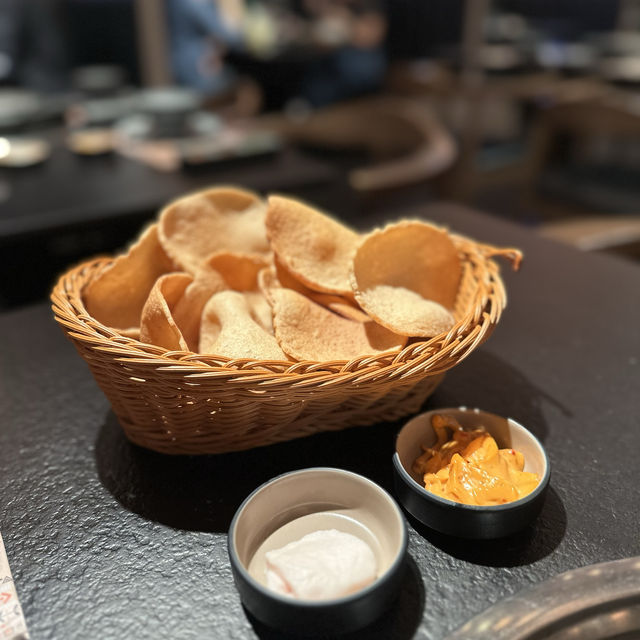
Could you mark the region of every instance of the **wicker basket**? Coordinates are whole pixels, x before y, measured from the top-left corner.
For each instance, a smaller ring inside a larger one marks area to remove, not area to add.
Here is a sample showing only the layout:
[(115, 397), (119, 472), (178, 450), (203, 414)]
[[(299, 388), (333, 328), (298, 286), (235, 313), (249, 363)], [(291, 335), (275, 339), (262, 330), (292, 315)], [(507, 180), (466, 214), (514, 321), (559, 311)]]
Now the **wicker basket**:
[(412, 341), (400, 352), (345, 361), (315, 363), (241, 360), (183, 352), (171, 352), (119, 335), (90, 317), (83, 304), (83, 289), (112, 259), (100, 258), (78, 265), (62, 275), (50, 295), (55, 318), (83, 357), (109, 401), (128, 438), (136, 444), (160, 452), (176, 454), (207, 454), (241, 450), (306, 436), (319, 432), (392, 420), (417, 412), (448, 371), (491, 335), (506, 304), (506, 294), (494, 256), (508, 257), (517, 269), (521, 256), (517, 250), (481, 245), (461, 236), (452, 236), (463, 261), (463, 272), (455, 310), (456, 324), (449, 332), (428, 340)]

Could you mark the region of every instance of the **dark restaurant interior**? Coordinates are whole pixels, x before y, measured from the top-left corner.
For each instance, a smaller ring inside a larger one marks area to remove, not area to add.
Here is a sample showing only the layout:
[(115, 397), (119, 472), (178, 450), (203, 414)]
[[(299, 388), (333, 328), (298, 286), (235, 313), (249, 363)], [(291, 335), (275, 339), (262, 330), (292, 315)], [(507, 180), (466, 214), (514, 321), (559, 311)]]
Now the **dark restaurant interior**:
[(640, 0), (0, 0), (0, 640), (136, 639), (357, 640), (628, 640), (640, 637), (640, 393)]
[(278, 191), (298, 196), (355, 225), (370, 227), (389, 209), (437, 201), (455, 201), (530, 228), (535, 232), (588, 251), (607, 251), (634, 261), (639, 258), (640, 68), (640, 7), (635, 1), (415, 0), (277, 0), (267, 1), (1, 0), (0, 9), (0, 237), (2, 252), (0, 306), (9, 308), (45, 299), (59, 272), (80, 259), (122, 248), (168, 200), (211, 184), (236, 182), (263, 192)]

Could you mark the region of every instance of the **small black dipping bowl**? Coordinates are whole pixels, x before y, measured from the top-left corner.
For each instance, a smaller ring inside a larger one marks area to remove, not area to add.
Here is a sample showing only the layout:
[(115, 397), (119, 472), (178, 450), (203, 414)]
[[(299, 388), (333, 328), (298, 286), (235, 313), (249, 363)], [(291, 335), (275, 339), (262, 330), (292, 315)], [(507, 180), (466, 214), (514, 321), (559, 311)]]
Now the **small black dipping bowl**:
[[(303, 635), (339, 635), (365, 626), (376, 620), (392, 603), (397, 594), (404, 574), (407, 543), (407, 526), (402, 511), (389, 494), (369, 479), (348, 471), (332, 468), (309, 468), (278, 476), (255, 490), (241, 505), (233, 518), (228, 535), (229, 554), (235, 582), (243, 604), (254, 617), (272, 629)], [(328, 600), (301, 600), (274, 592), (267, 587), (264, 573), (266, 552), (283, 546), (311, 532), (324, 529), (337, 529), (359, 537), (369, 544), (377, 560), (378, 576), (373, 583), (347, 596)]]
[[(395, 490), (399, 500), (410, 514), (427, 526), (442, 533), (463, 538), (488, 539), (503, 537), (514, 533), (529, 525), (541, 510), (550, 477), (550, 464), (541, 443), (526, 429), (514, 420), (475, 409), (457, 408), (444, 408), (421, 414), (409, 421), (399, 432), (396, 441), (396, 450), (393, 457)], [(437, 439), (431, 425), (431, 417), (435, 414), (446, 414), (452, 416), (467, 430), (483, 426), (494, 438), (500, 448), (512, 448), (524, 454), (525, 465), (524, 470), (539, 474), (540, 482), (534, 491), (521, 499), (498, 506), (479, 506), (462, 504), (442, 498), (426, 490), (419, 475), (412, 471), (413, 462), (423, 453), (421, 445), (432, 446)]]

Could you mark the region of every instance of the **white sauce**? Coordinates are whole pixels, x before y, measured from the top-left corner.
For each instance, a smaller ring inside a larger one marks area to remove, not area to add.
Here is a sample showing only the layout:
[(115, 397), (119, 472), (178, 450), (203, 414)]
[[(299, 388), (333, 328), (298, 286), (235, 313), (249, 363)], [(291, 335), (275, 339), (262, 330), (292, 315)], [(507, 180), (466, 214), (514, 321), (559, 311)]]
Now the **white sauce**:
[(377, 573), (377, 562), (371, 547), (365, 542), (354, 535), (333, 529), (316, 531), (305, 536), (278, 549), (266, 552), (266, 581), (269, 588), (278, 593), (300, 599), (315, 600), (338, 598), (357, 591), (375, 580)]

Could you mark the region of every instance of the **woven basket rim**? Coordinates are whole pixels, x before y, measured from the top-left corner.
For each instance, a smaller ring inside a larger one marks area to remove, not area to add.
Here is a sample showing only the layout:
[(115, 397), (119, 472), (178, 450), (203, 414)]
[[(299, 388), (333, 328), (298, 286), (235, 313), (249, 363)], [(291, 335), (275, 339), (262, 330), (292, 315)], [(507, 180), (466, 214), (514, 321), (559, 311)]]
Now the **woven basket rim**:
[(193, 379), (212, 376), (243, 380), (253, 377), (261, 381), (291, 379), (302, 386), (308, 381), (318, 385), (318, 377), (326, 376), (329, 385), (338, 375), (357, 378), (363, 382), (370, 376), (411, 377), (413, 369), (419, 368), (423, 376), (426, 366), (431, 374), (440, 373), (454, 365), (438, 362), (458, 354), (457, 363), (487, 338), (506, 305), (506, 292), (500, 276), (500, 270), (493, 257), (506, 257), (517, 270), (522, 256), (518, 249), (496, 247), (478, 243), (462, 235), (450, 234), (459, 252), (480, 271), (474, 278), (479, 285), (472, 308), (455, 322), (449, 331), (425, 340), (412, 338), (406, 347), (374, 355), (365, 355), (349, 360), (319, 362), (305, 361), (272, 361), (252, 359), (234, 359), (222, 356), (200, 354), (188, 351), (170, 351), (120, 334), (91, 317), (84, 306), (82, 292), (87, 283), (114, 260), (115, 256), (97, 256), (70, 268), (61, 275), (51, 292), (52, 309), (56, 320), (71, 340), (81, 342), (98, 351), (109, 353), (113, 359), (124, 363), (149, 364), (156, 372), (184, 376)]

